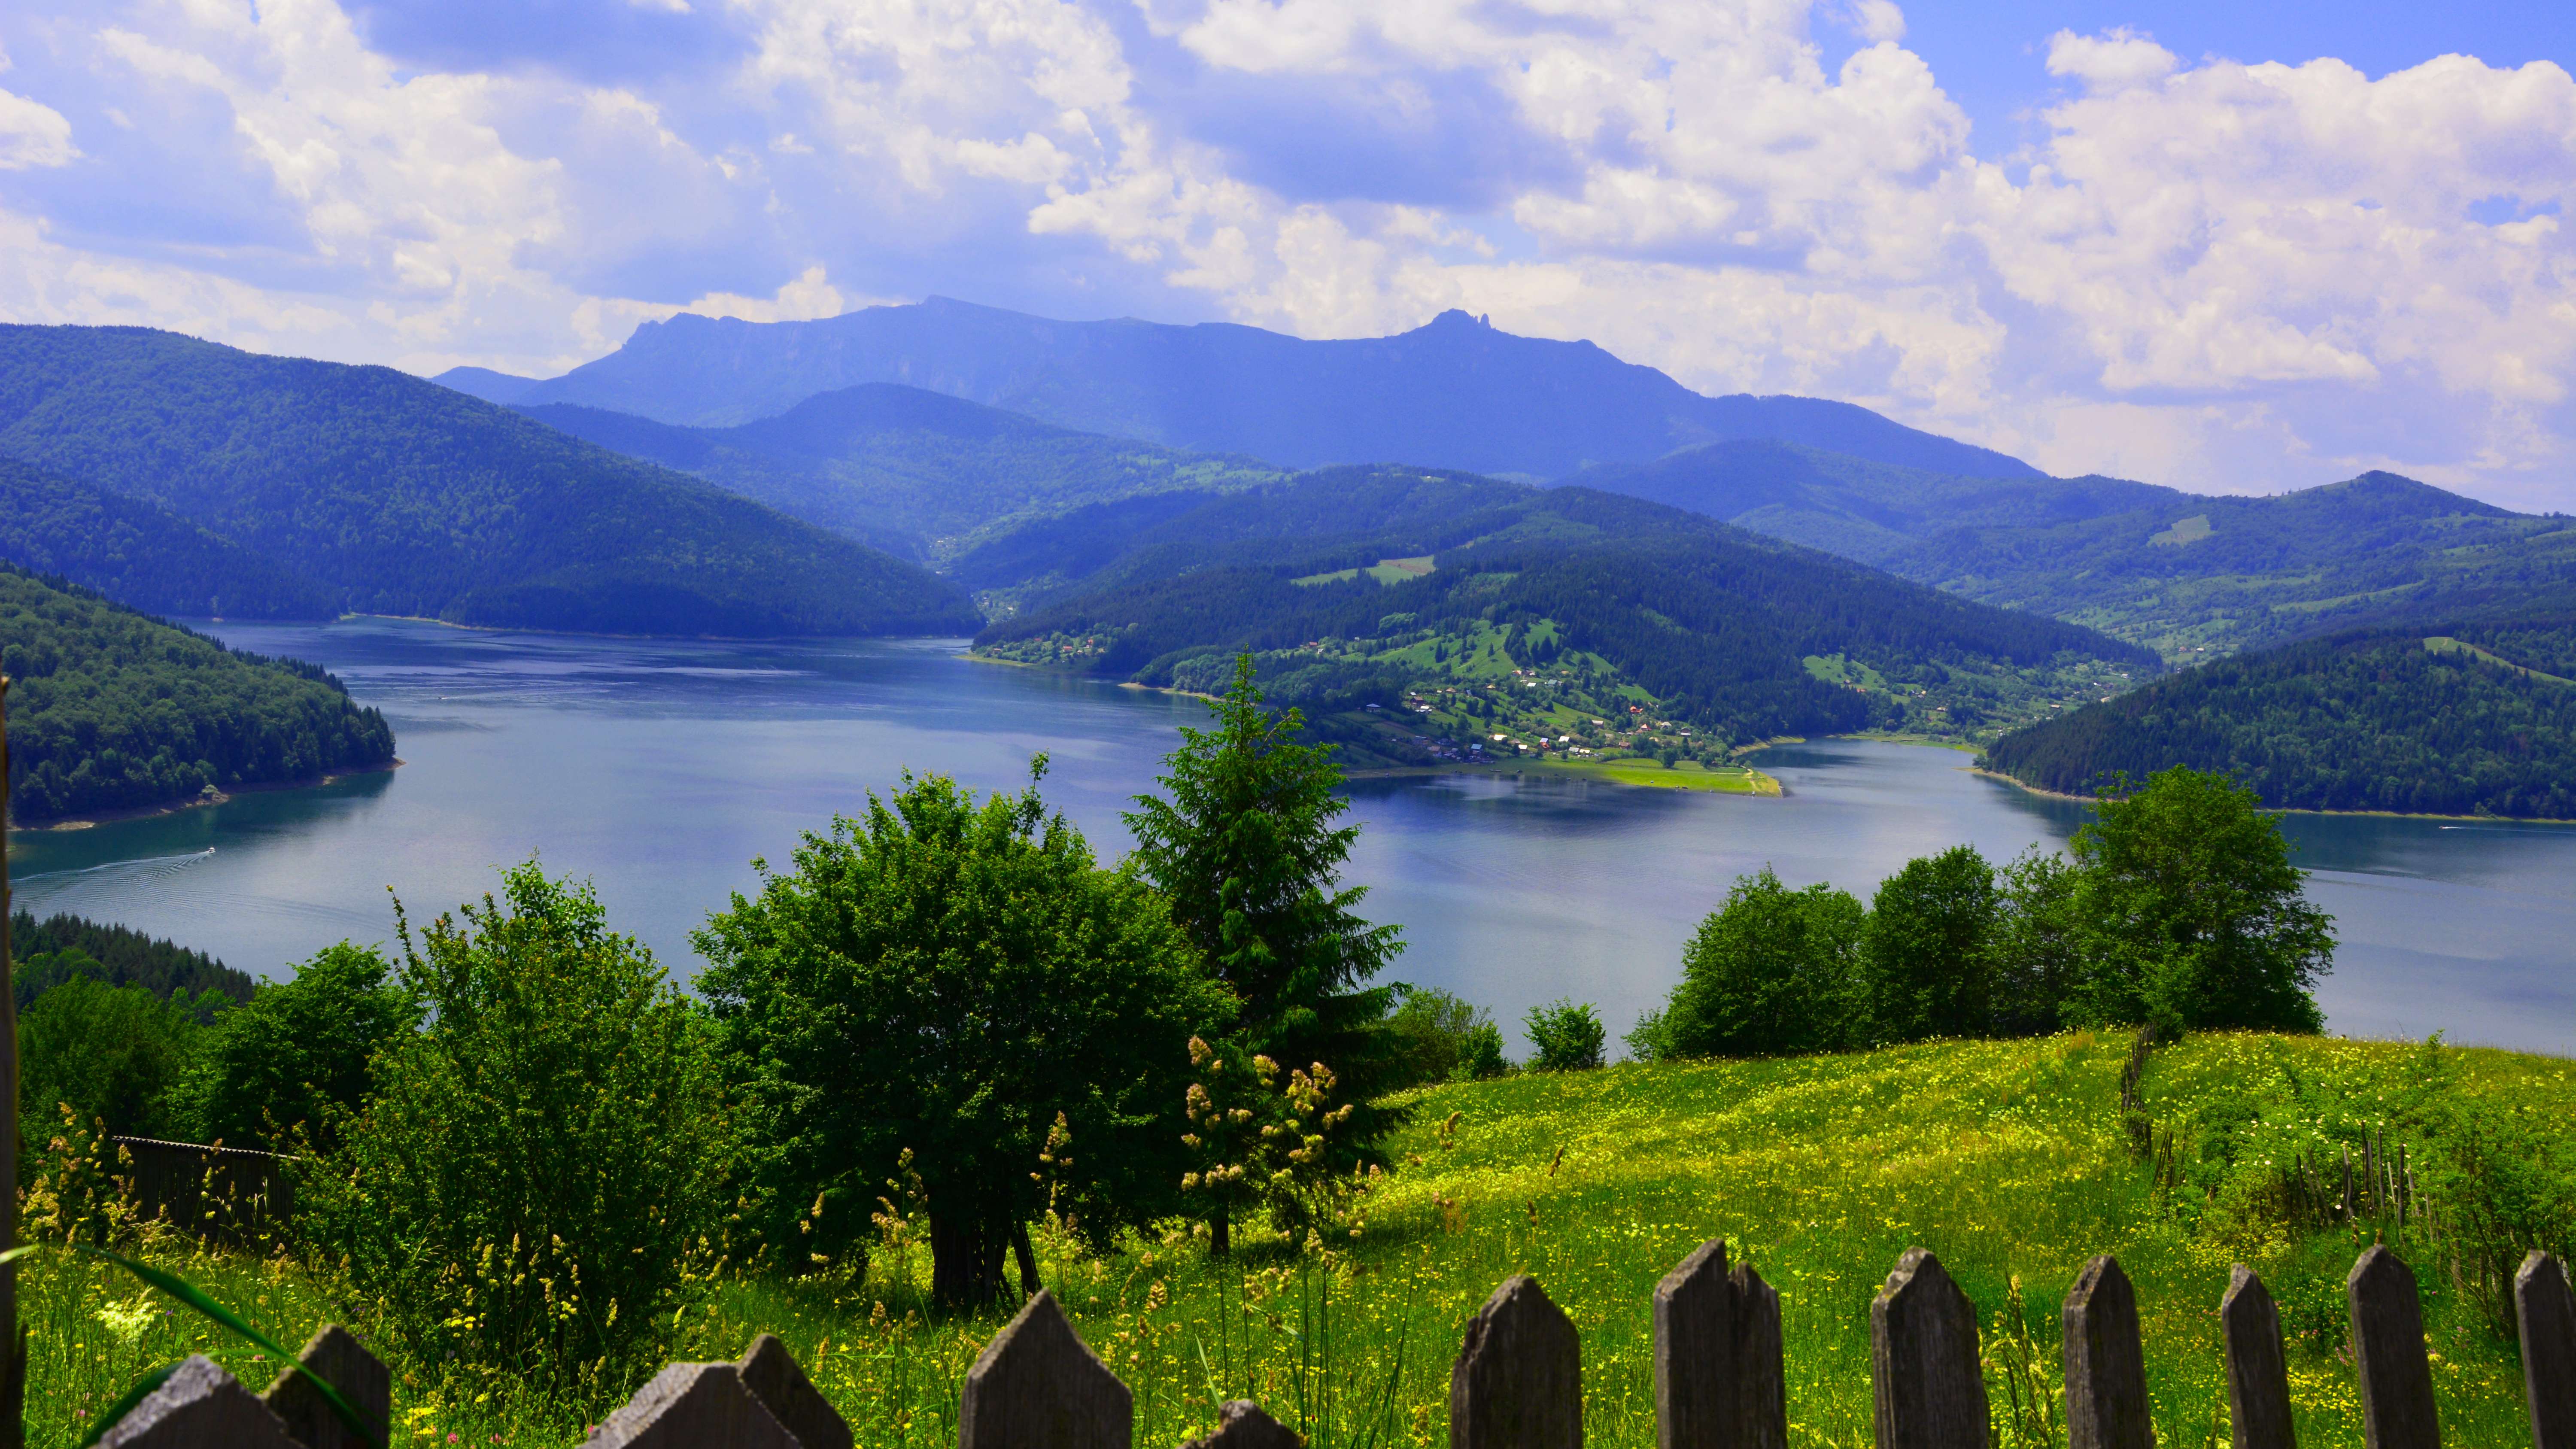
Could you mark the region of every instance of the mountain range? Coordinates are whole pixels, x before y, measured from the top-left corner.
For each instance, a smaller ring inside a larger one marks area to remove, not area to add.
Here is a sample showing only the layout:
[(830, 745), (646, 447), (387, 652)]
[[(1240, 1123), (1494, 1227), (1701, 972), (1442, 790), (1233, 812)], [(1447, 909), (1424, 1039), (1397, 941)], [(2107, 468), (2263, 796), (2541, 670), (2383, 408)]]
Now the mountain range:
[(900, 383), (1024, 414), (1048, 424), (1205, 453), (1249, 455), (1292, 470), (1337, 463), (1403, 463), (1533, 479), (1554, 478), (1593, 463), (1644, 462), (1697, 443), (1771, 437), (1896, 465), (1973, 476), (2036, 477), (2039, 471), (2009, 456), (1909, 428), (1855, 405), (1801, 397), (1701, 396), (1654, 368), (1624, 362), (1589, 342), (1516, 337), (1458, 310), (1395, 337), (1313, 341), (1233, 324), (1168, 325), (1127, 319), (1067, 323), (934, 297), (920, 304), (868, 308), (817, 321), (757, 323), (684, 314), (641, 326), (618, 351), (545, 381), (459, 368), (436, 379), (468, 393), (516, 405), (575, 404), (676, 424), (725, 427), (776, 416), (817, 394), (869, 383)]

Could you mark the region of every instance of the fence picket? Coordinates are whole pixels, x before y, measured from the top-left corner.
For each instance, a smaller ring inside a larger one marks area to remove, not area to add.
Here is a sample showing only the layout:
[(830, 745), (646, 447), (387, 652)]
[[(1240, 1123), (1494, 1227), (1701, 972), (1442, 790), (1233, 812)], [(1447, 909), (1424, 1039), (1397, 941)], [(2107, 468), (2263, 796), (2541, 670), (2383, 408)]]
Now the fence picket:
[(1029, 1298), (1015, 1318), (988, 1344), (966, 1376), (960, 1407), (958, 1449), (1130, 1449), (1133, 1438), (1133, 1394), (1077, 1335), (1049, 1291), (1042, 1290)]
[(585, 1449), (798, 1449), (797, 1442), (746, 1386), (732, 1363), (675, 1363), (668, 1366), (604, 1421), (586, 1441)]
[(2407, 1265), (2383, 1245), (2373, 1245), (2358, 1258), (2346, 1281), (2350, 1329), (2367, 1449), (2437, 1449), (2439, 1433), (2416, 1281)]
[(2294, 1449), (2295, 1437), (2286, 1372), (2286, 1361), (2277, 1306), (2258, 1276), (2244, 1265), (2237, 1264), (2219, 1308), (2222, 1329), (2229, 1410), (2234, 1449)]
[(1220, 1405), (1218, 1429), (1203, 1438), (1186, 1442), (1182, 1449), (1303, 1449), (1303, 1440), (1252, 1402), (1240, 1400), (1229, 1400)]
[(98, 1442), (102, 1449), (301, 1449), (284, 1424), (264, 1403), (219, 1366), (203, 1355), (192, 1355), (168, 1379), (107, 1430)]
[(1878, 1449), (1987, 1449), (1991, 1422), (1979, 1362), (1977, 1311), (1931, 1252), (1917, 1247), (1906, 1252), (1871, 1305), (1876, 1438)]
[(1783, 1347), (1779, 1296), (1749, 1264), (1738, 1264), (1729, 1275), (1730, 1297), (1734, 1315), (1733, 1344), (1736, 1361), (1736, 1449), (1787, 1449), (1787, 1425)]
[[(325, 1324), (297, 1355), (297, 1363), (308, 1367), (333, 1386), (367, 1426), (374, 1446), (387, 1446), (391, 1412), (390, 1371), (342, 1325)], [(291, 1369), (281, 1374), (259, 1397), (282, 1422), (291, 1436), (308, 1449), (366, 1449), (367, 1443), (350, 1431), (306, 1376)]]
[(2535, 1249), (2524, 1261), (2515, 1278), (2516, 1310), (2534, 1449), (2576, 1449), (2576, 1298), (2564, 1265), (2550, 1254)]
[(1652, 1301), (1657, 1449), (1734, 1449), (1738, 1411), (1737, 1355), (1733, 1336), (1735, 1313), (1725, 1246), (1722, 1238), (1702, 1244), (1657, 1284)]
[(853, 1438), (845, 1420), (814, 1387), (783, 1342), (771, 1333), (757, 1335), (735, 1366), (742, 1383), (805, 1449), (853, 1449)]
[(1566, 1315), (1549, 1299), (1536, 1279), (1525, 1274), (1505, 1280), (1471, 1319), (1452, 1376), (1450, 1400), (1450, 1449), (1579, 1449), (1583, 1441), (1579, 1335)]
[(2112, 1256), (2094, 1257), (2080, 1274), (2062, 1309), (2064, 1376), (2070, 1449), (2154, 1449), (2151, 1409), (2145, 1384), (2141, 1331), (2133, 1287)]

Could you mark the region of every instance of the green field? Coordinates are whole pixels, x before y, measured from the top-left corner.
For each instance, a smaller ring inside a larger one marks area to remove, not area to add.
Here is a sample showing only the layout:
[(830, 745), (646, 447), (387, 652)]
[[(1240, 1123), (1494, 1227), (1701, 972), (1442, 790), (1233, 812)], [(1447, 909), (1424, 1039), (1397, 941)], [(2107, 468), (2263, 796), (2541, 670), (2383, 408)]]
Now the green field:
[[(1255, 1397), (1322, 1446), (1444, 1444), (1447, 1373), (1468, 1314), (1507, 1273), (1534, 1272), (1582, 1330), (1588, 1441), (1621, 1446), (1653, 1443), (1650, 1295), (1657, 1278), (1700, 1241), (1723, 1234), (1782, 1294), (1793, 1443), (1852, 1447), (1870, 1442), (1868, 1300), (1907, 1245), (1935, 1249), (1981, 1309), (2002, 1444), (2064, 1442), (2011, 1428), (2002, 1383), (2018, 1367), (2057, 1383), (2057, 1304), (2088, 1255), (2114, 1251), (2137, 1283), (2160, 1443), (2227, 1443), (2214, 1309), (2234, 1261), (2255, 1265), (2283, 1305), (2302, 1445), (2360, 1445), (2351, 1369), (2340, 1353), (2341, 1280), (2363, 1232), (2287, 1232), (2244, 1207), (2246, 1154), (2280, 1148), (2244, 1124), (2297, 1101), (2295, 1132), (2330, 1133), (2401, 1116), (2428, 1069), (2420, 1046), (2211, 1034), (2157, 1052), (2145, 1077), (2146, 1112), (2181, 1144), (2170, 1166), (2133, 1161), (2117, 1101), (2127, 1037), (2078, 1033), (2041, 1040), (1930, 1044), (1848, 1056), (1613, 1069), (1430, 1088), (1393, 1146), (1397, 1167), (1354, 1238), (1302, 1256), (1256, 1239), (1230, 1264), (1212, 1264), (1185, 1226), (1100, 1260), (1041, 1235), (1042, 1272), (1091, 1342), (1136, 1390), (1138, 1444), (1165, 1445), (1208, 1429), (1217, 1398)], [(784, 1285), (723, 1279), (679, 1325), (680, 1358), (732, 1357), (760, 1329), (778, 1330), (869, 1446), (953, 1445), (959, 1378), (1000, 1321), (925, 1318), (926, 1249), (898, 1233), (866, 1272)], [(145, 1364), (207, 1350), (257, 1386), (275, 1367), (156, 1305), (94, 1268), (47, 1257), (28, 1267), (31, 1443), (69, 1446), (89, 1408)], [(2446, 1439), (2485, 1446), (2527, 1445), (2514, 1349), (2479, 1317), (2431, 1247), (2397, 1236), (2424, 1285)], [(397, 1374), (397, 1444), (564, 1444), (583, 1426), (530, 1395), (444, 1393), (416, 1368)], [(289, 1261), (187, 1255), (158, 1252), (292, 1343), (326, 1313), (315, 1276)], [(2474, 1050), (2441, 1053), (2453, 1097), (2482, 1099), (2531, 1121), (2565, 1123), (2576, 1106), (2567, 1060)], [(2233, 1176), (2209, 1156), (2214, 1141), (2236, 1144)]]

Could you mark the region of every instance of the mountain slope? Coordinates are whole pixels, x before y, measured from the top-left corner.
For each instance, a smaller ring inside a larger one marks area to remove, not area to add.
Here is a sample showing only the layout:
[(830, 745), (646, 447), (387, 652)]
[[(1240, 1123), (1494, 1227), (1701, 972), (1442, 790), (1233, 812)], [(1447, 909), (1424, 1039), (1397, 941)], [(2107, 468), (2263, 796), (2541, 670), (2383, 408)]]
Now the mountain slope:
[(310, 666), (243, 654), (75, 587), (63, 588), (0, 565), (0, 670), (9, 675), (9, 761), (12, 823), (189, 800), (212, 788), (304, 780), (338, 769), (384, 765), (393, 758), (394, 736), (378, 711), (356, 706), (333, 678)]
[(138, 609), (159, 613), (257, 618), (327, 618), (339, 613), (339, 594), (292, 569), (243, 548), (151, 502), (115, 494), (12, 459), (0, 458), (0, 559), (36, 572), (62, 576)]
[(0, 453), (151, 501), (329, 586), (360, 611), (430, 615), (465, 624), (635, 633), (755, 634), (944, 632), (972, 627), (974, 610), (955, 589), (921, 570), (700, 482), (559, 434), (515, 413), (388, 369), (266, 357), (148, 329), (0, 326)]
[(2519, 515), (2389, 473), (2373, 472), (2342, 483), (2270, 497), (2178, 497), (2160, 507), (2132, 509), (2046, 527), (1966, 527), (1885, 558), (1888, 570), (1981, 600), (2083, 622), (2178, 657), (2265, 645), (2370, 622), (2459, 614), (2561, 597), (2576, 605), (2576, 519)]
[[(988, 627), (977, 647), (995, 656), (1186, 688), (1208, 688), (1238, 650), (1255, 653), (1281, 701), (1342, 718), (1334, 728), (1366, 758), (1394, 761), (1444, 747), (1597, 751), (1703, 750), (1778, 735), (1892, 726), (1953, 734), (2033, 716), (2065, 698), (2096, 697), (2122, 673), (2153, 669), (2152, 655), (2077, 626), (1996, 610), (1659, 505), (1578, 488), (1540, 490), (1468, 476), (1347, 467), (1209, 503), (1153, 529), (1160, 535), (1092, 574), (1093, 588)], [(1356, 527), (1283, 536), (1283, 528), (1338, 518)]]
[(2175, 763), (2234, 773), (2276, 808), (2576, 818), (2576, 614), (2445, 622), (2437, 626), (2355, 631), (2219, 660), (1995, 741), (1984, 758), (1989, 767), (2041, 788), (2080, 793), (2116, 772), (2138, 779)]
[(1191, 454), (1136, 441), (1078, 432), (930, 391), (893, 384), (869, 384), (812, 396), (779, 416), (728, 428), (691, 428), (567, 404), (538, 404), (521, 410), (549, 426), (616, 451), (699, 476), (798, 518), (909, 557), (936, 559), (956, 550), (964, 537), (1010, 519), (1160, 492), (1227, 489), (1286, 476), (1252, 460)]
[(540, 380), (473, 366), (458, 366), (436, 375), (430, 381), (488, 402), (504, 405), (514, 404)]
[(1561, 481), (1696, 511), (1756, 532), (1871, 564), (1906, 554), (1933, 536), (1962, 527), (2001, 529), (2046, 526), (2178, 503), (2193, 496), (2157, 486), (2097, 477), (2071, 479), (1965, 476), (1879, 462), (1771, 438), (1712, 443), (1646, 462), (1588, 468)]
[(1174, 326), (1129, 320), (1066, 323), (936, 298), (917, 305), (870, 308), (819, 321), (760, 324), (687, 315), (641, 326), (619, 351), (527, 389), (522, 404), (571, 403), (679, 423), (726, 426), (781, 413), (814, 394), (869, 382), (899, 382), (1030, 415), (1055, 425), (1210, 453), (1245, 454), (1295, 468), (1338, 462), (1398, 462), (1536, 477), (1562, 476), (1588, 463), (1649, 460), (1680, 447), (1733, 438), (1774, 437), (1879, 461), (1951, 473), (2014, 477), (2037, 474), (2019, 460), (1904, 427), (1859, 407), (1807, 398), (1703, 397), (1654, 369), (1625, 363), (1590, 343), (1515, 337), (1455, 310), (1401, 336), (1315, 342), (1228, 323)]

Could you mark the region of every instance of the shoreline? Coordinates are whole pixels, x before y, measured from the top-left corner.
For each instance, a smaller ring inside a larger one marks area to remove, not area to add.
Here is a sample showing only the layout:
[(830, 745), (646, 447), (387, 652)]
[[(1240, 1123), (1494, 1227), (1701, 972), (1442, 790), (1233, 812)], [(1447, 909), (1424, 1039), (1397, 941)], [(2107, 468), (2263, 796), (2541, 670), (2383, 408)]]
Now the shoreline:
[[(2498, 825), (2576, 826), (2576, 819), (2560, 817), (2529, 817), (2374, 810), (2337, 810), (2296, 807), (2260, 806), (2267, 812), (2276, 814), (2344, 818), (2374, 818)], [(1968, 772), (2033, 795), (2081, 804), (2093, 804), (2095, 798), (2046, 789), (1988, 769), (1972, 767)]]
[(398, 758), (379, 764), (343, 768), (295, 780), (238, 785), (209, 797), (202, 795), (183, 800), (54, 819), (30, 824), (10, 823), (9, 834), (86, 830), (104, 824), (163, 817), (190, 810), (220, 805), (246, 794), (278, 792), (327, 786), (351, 777), (392, 772), (408, 762)]
[[(1648, 789), (1675, 789), (1690, 792), (1781, 799), (1787, 793), (1777, 778), (1745, 766), (1743, 777), (1749, 787), (1736, 790), (1713, 782), (1722, 777), (1711, 771), (1695, 771), (1667, 783), (1659, 780), (1630, 780), (1618, 778), (1607, 766), (1616, 762), (1591, 763), (1538, 760), (1486, 761), (1447, 761), (1415, 766), (1394, 766), (1345, 772), (1345, 780), (1427, 778), (1450, 774), (1512, 774), (1533, 773), (1591, 780), (1627, 788)], [(1709, 784), (1696, 784), (1693, 780), (1710, 780)]]

